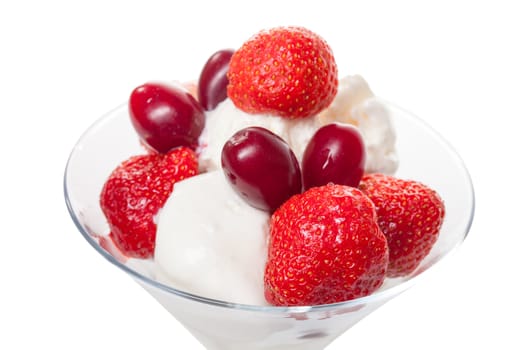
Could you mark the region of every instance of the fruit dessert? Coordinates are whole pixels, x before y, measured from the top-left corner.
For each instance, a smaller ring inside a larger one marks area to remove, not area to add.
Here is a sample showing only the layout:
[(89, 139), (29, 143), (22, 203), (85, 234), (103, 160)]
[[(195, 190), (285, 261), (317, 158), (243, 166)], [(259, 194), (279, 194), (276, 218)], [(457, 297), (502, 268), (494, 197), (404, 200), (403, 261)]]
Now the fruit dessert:
[(340, 77), (334, 56), (325, 39), (303, 27), (277, 27), (257, 33), (236, 50), (219, 50), (208, 59), (196, 83), (155, 82), (143, 84), (132, 91), (129, 101), (130, 120), (145, 151), (122, 161), (109, 176), (101, 191), (100, 204), (111, 231), (101, 245), (128, 264), (147, 270), (159, 282), (199, 296), (240, 304), (285, 306), (326, 304), (350, 300), (372, 294), (390, 280), (410, 275), (428, 254), (438, 237), (445, 213), (444, 203), (434, 190), (415, 180), (394, 177), (398, 162), (395, 149), (395, 133), (386, 105), (373, 94), (365, 80), (359, 75)]

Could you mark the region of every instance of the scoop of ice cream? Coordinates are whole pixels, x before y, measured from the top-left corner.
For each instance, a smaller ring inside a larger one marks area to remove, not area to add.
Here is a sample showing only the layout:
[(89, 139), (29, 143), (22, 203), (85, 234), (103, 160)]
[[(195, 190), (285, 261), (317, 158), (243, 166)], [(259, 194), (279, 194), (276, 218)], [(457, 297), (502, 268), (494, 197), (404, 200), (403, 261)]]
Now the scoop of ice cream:
[(236, 108), (230, 99), (226, 99), (213, 110), (206, 114), (206, 124), (200, 138), (199, 157), (199, 165), (201, 170), (208, 171), (221, 168), (221, 154), (223, 146), (230, 137), (238, 131), (244, 128), (252, 126), (257, 126), (265, 128), (282, 137), (289, 145), (294, 152), (298, 160), (302, 160), (302, 155), (307, 144), (315, 132), (321, 125), (320, 120), (316, 117), (302, 118), (292, 119), (269, 115), (257, 114), (249, 114)]
[(380, 172), (392, 174), (397, 170), (398, 162), (395, 147), (396, 137), (388, 110), (382, 101), (374, 96), (367, 82), (360, 75), (349, 75), (340, 80), (336, 97), (330, 106), (318, 115), (309, 118), (289, 119), (276, 116), (246, 113), (236, 108), (231, 100), (227, 99), (206, 115), (206, 125), (199, 141), (199, 166), (202, 171), (215, 170), (221, 168), (221, 154), (223, 145), (234, 133), (243, 128), (251, 126), (258, 126), (266, 128), (283, 138), (291, 147), (297, 158), (301, 162), (304, 151), (310, 139), (320, 126), (334, 122), (349, 123), (358, 127), (363, 136), (367, 154), (365, 173)]
[(157, 227), (156, 246), (154, 259), (159, 268), (157, 279), (182, 290), (205, 297), (236, 303), (259, 305), (265, 305), (263, 281), (264, 268), (267, 256), (267, 238), (269, 214), (250, 206), (235, 193), (225, 178), (222, 169), (199, 175), (178, 183), (164, 206), (157, 215)]

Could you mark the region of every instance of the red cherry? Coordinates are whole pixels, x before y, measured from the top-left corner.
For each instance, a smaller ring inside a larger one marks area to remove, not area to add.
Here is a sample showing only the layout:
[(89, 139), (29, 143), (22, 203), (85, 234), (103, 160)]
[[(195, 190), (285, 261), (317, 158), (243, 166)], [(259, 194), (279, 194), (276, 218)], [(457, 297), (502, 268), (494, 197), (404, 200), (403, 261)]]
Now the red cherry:
[(333, 183), (357, 187), (364, 173), (365, 163), (365, 147), (362, 136), (357, 128), (350, 124), (333, 123), (323, 126), (313, 135), (304, 152), (302, 162), (303, 181), (305, 190), (317, 186), (321, 186), (331, 182)]
[(145, 83), (132, 91), (129, 101), (129, 111), (132, 124), (139, 136), (145, 144), (160, 153), (166, 153), (177, 146), (186, 146), (195, 149), (205, 122), (204, 110), (197, 100), (188, 92), (182, 88), (173, 85), (161, 83)]
[(227, 97), (227, 92), (226, 88), (228, 84), (227, 73), (229, 67), (229, 63), (234, 52), (234, 50), (228, 49), (218, 51), (211, 56), (206, 63), (203, 68), (200, 75), (197, 88), (198, 98), (205, 110), (212, 110)]
[(260, 209), (272, 212), (291, 196), (302, 191), (302, 184), (299, 164), (293, 152), (287, 143), (277, 135), (266, 129), (259, 127), (249, 127), (236, 132), (225, 144), (222, 151), (222, 166), (226, 176), (236, 192), (251, 205)]

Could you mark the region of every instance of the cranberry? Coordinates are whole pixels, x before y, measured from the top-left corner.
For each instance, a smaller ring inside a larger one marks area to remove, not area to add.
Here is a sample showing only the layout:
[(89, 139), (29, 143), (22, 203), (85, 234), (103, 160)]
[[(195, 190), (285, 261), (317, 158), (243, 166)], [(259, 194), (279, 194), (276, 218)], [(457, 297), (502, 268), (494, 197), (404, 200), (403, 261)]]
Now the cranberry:
[(272, 212), (291, 196), (302, 191), (302, 182), (299, 164), (293, 152), (284, 140), (269, 130), (259, 127), (249, 127), (236, 132), (225, 144), (222, 151), (222, 166), (226, 176), (236, 192), (251, 205), (260, 209)]
[(227, 73), (229, 67), (229, 63), (234, 52), (234, 50), (228, 49), (215, 52), (208, 60), (201, 71), (198, 83), (198, 88), (197, 90), (199, 102), (201, 103), (205, 110), (212, 110), (221, 102), (226, 99), (227, 95), (226, 88), (228, 84)]
[(166, 153), (177, 146), (187, 146), (195, 149), (205, 122), (204, 110), (197, 100), (185, 90), (174, 85), (159, 83), (145, 83), (132, 91), (129, 101), (129, 111), (132, 124), (140, 137), (145, 144), (159, 153)]
[(356, 187), (359, 183), (364, 172), (365, 162), (365, 148), (362, 136), (357, 128), (350, 124), (345, 124), (333, 123), (322, 127), (313, 135), (304, 152), (302, 162), (302, 169), (304, 186), (305, 190), (312, 187), (325, 185), (329, 182)]

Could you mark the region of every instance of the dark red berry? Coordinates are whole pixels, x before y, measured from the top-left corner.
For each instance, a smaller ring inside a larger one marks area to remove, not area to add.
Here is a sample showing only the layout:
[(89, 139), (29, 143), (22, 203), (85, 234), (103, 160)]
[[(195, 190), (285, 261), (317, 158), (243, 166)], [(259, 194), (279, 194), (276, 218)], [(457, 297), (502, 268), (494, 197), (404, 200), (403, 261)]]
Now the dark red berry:
[(222, 166), (227, 178), (237, 193), (251, 205), (260, 209), (272, 212), (291, 196), (302, 191), (301, 174), (299, 164), (293, 152), (284, 140), (269, 130), (259, 127), (249, 127), (236, 132), (225, 144), (222, 151)]
[(361, 135), (358, 129), (350, 124), (333, 123), (322, 127), (315, 133), (307, 146), (303, 155), (302, 164), (303, 181), (305, 190), (312, 187), (325, 185), (331, 182), (333, 183), (357, 187), (364, 172), (365, 164), (365, 146)]
[(132, 124), (143, 142), (152, 149), (160, 153), (165, 153), (174, 148), (181, 146), (185, 146), (195, 149), (200, 135), (205, 124), (204, 110), (197, 100), (185, 90), (174, 85), (159, 83), (145, 83), (132, 91), (129, 101), (129, 111)]
[(198, 98), (199, 101), (205, 110), (212, 110), (221, 102), (227, 98), (227, 87), (228, 83), (227, 74), (229, 63), (234, 52), (234, 50), (228, 49), (218, 51), (211, 56), (206, 63), (203, 68), (200, 75), (197, 88)]

